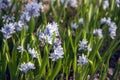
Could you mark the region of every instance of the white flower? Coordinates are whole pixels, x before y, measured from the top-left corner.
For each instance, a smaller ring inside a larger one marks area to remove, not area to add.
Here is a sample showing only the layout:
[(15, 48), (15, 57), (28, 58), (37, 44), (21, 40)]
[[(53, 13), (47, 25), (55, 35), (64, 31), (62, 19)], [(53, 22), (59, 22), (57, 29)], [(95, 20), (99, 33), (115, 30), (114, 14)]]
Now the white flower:
[(34, 47), (33, 49), (29, 48), (28, 50), (29, 54), (33, 57), (31, 58), (37, 58), (37, 51), (35, 51)]
[(103, 2), (103, 9), (106, 10), (109, 6), (109, 2), (110, 1), (106, 0)]
[(91, 51), (92, 50), (89, 43), (89, 45), (87, 45), (88, 41), (86, 39), (82, 39), (84, 40), (80, 41), (79, 48), (79, 50), (84, 50)]
[(98, 35), (100, 39), (103, 38), (102, 31), (102, 29), (95, 29), (93, 32), (94, 35)]
[(69, 0), (70, 4), (70, 6), (75, 8), (78, 7), (78, 3), (77, 0)]
[(86, 45), (87, 45), (88, 41), (84, 39), (81, 41), (80, 40), (79, 49), (80, 50), (84, 50)]
[(120, 0), (116, 0), (117, 7), (120, 7)]
[(86, 50), (89, 51), (91, 51), (92, 50), (90, 46), (90, 43), (87, 47), (86, 45)]
[(23, 46), (19, 46), (16, 48), (20, 51), (18, 52), (23, 52), (24, 50)]
[(77, 59), (78, 65), (79, 66), (80, 66), (84, 65), (88, 63), (88, 60), (84, 54), (83, 53), (81, 57), (80, 55), (78, 61)]
[(107, 19), (105, 18), (106, 17), (102, 18), (100, 22), (102, 23), (100, 24), (102, 24), (106, 23)]
[(49, 58), (53, 60), (51, 61), (59, 60), (57, 59), (63, 58), (63, 53), (64, 55), (63, 49), (61, 45), (60, 45), (56, 47), (54, 45), (54, 52), (50, 54), (50, 57)]
[(33, 69), (35, 69), (34, 64), (30, 62), (26, 63), (22, 63), (20, 66), (19, 70), (25, 73), (26, 75), (28, 71), (28, 70)]
[(72, 30), (73, 29), (77, 29), (78, 27), (79, 26), (75, 23), (71, 23)]
[(80, 23), (78, 24), (83, 24), (84, 20), (83, 22), (83, 18), (80, 18), (78, 22)]

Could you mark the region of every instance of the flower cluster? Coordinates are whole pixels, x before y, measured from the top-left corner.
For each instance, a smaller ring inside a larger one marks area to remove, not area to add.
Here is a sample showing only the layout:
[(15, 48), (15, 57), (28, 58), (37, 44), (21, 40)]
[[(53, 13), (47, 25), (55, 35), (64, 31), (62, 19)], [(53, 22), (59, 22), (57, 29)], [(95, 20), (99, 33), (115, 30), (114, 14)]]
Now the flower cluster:
[(56, 46), (58, 47), (54, 46), (53, 50), (54, 48), (54, 52), (50, 54), (50, 57), (49, 58), (53, 60), (51, 61), (59, 60), (57, 59), (63, 58), (63, 53), (64, 55), (63, 49), (61, 45)]
[(11, 4), (11, 2), (10, 4), (11, 0), (0, 0), (0, 12), (5, 9), (9, 7)]
[(79, 66), (84, 65), (88, 63), (88, 60), (84, 54), (83, 53), (81, 57), (80, 55), (78, 61), (77, 59), (78, 65)]
[(13, 33), (15, 33), (15, 28), (13, 24), (14, 23), (9, 23), (7, 24), (4, 25), (4, 28), (1, 29), (3, 30), (0, 30), (3, 34), (5, 39), (6, 39), (10, 38)]
[(33, 58), (37, 58), (37, 51), (35, 51), (34, 47), (33, 49), (29, 48), (28, 49), (29, 54), (32, 56), (32, 60)]
[(89, 45), (87, 45), (88, 41), (86, 39), (82, 39), (84, 40), (80, 41), (79, 48), (79, 50), (84, 50), (91, 51), (92, 50), (89, 43)]
[(108, 0), (104, 0), (103, 5), (103, 9), (106, 10), (109, 6), (109, 1)]
[(101, 24), (107, 24), (109, 27), (109, 33), (111, 34), (109, 34), (112, 39), (115, 39), (117, 27), (114, 21), (113, 23), (111, 20), (111, 18), (106, 19), (105, 17), (101, 19)]
[(40, 42), (41, 41), (48, 42), (48, 44), (52, 44), (52, 41), (55, 33), (55, 36), (59, 36), (58, 27), (57, 23), (53, 22), (54, 23), (48, 23), (44, 31), (45, 32), (41, 32), (41, 29), (38, 35), (39, 37)]
[(20, 19), (24, 22), (27, 22), (31, 20), (29, 19), (33, 16), (34, 17), (38, 17), (40, 14), (39, 10), (40, 12), (40, 8), (42, 8), (42, 3), (38, 3), (34, 1), (30, 3), (29, 3), (25, 6), (25, 10), (24, 10), (23, 14), (22, 14)]
[[(41, 32), (41, 29), (38, 35), (39, 36), (39, 40), (42, 41), (49, 43), (47, 44), (52, 44), (53, 43), (53, 50), (55, 50), (51, 53), (49, 58), (53, 60), (51, 61), (59, 60), (57, 59), (63, 58), (63, 53), (64, 55), (63, 49), (61, 45), (61, 40), (59, 38), (58, 25), (58, 24), (54, 22), (52, 23), (48, 23), (44, 31), (45, 32)], [(53, 38), (53, 36), (55, 38), (53, 42)]]
[(28, 71), (32, 69), (35, 69), (34, 64), (30, 62), (26, 63), (22, 63), (20, 66), (19, 70), (25, 73), (26, 75)]
[(98, 35), (100, 39), (103, 38), (102, 29), (94, 29), (93, 33), (94, 35)]

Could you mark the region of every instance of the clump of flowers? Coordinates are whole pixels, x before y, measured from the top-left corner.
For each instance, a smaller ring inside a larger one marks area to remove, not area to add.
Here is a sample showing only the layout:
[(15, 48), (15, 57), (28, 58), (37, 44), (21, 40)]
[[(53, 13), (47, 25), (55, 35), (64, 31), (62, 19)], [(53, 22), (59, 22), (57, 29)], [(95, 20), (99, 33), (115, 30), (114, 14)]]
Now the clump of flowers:
[(12, 35), (14, 32), (15, 34), (15, 28), (13, 24), (14, 23), (7, 23), (9, 24), (5, 24), (3, 28), (1, 29), (3, 30), (0, 30), (2, 32), (5, 39), (9, 39)]
[(25, 73), (26, 75), (28, 71), (32, 69), (35, 69), (34, 64), (30, 62), (26, 63), (22, 63), (20, 66), (19, 70)]
[(25, 6), (25, 10), (24, 10), (23, 14), (22, 14), (20, 19), (24, 22), (27, 22), (31, 20), (29, 19), (33, 16), (34, 17), (38, 17), (40, 14), (40, 10), (42, 7), (42, 3), (38, 3), (34, 1), (34, 2), (29, 3)]
[(103, 9), (106, 10), (109, 6), (109, 1), (108, 0), (104, 0), (103, 5)]
[(77, 59), (78, 65), (79, 66), (80, 66), (84, 65), (88, 63), (88, 60), (84, 54), (83, 53), (81, 57), (80, 55), (78, 61)]
[(103, 38), (102, 29), (94, 29), (93, 33), (94, 35), (98, 35), (100, 39)]
[(113, 23), (111, 20), (111, 18), (106, 19), (105, 17), (101, 19), (101, 24), (107, 24), (109, 27), (109, 33), (111, 34), (109, 34), (112, 39), (115, 39), (117, 27), (114, 21)]
[(86, 39), (82, 39), (84, 40), (80, 41), (79, 48), (79, 50), (84, 50), (91, 51), (92, 50), (90, 46), (90, 43), (88, 46), (88, 41)]

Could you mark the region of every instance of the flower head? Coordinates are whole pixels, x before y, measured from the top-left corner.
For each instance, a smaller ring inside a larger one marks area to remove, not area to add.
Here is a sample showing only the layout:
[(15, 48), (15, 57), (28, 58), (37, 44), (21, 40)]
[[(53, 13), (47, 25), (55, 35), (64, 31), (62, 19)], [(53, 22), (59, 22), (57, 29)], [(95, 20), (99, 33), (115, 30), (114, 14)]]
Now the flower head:
[(63, 58), (63, 53), (64, 55), (63, 49), (61, 45), (60, 45), (56, 47), (54, 45), (54, 52), (50, 54), (50, 57), (49, 58), (53, 60), (51, 61), (59, 60), (57, 59)]
[(18, 52), (23, 52), (24, 50), (25, 49), (21, 46), (19, 46), (16, 48), (20, 51)]
[(5, 39), (6, 39), (10, 38), (13, 33), (15, 33), (15, 28), (13, 24), (11, 23), (7, 24), (5, 24), (3, 29), (2, 27), (2, 30), (0, 30), (3, 34)]
[(103, 2), (103, 9), (106, 10), (109, 6), (109, 2), (110, 1), (106, 0)]
[(84, 54), (81, 55), (83, 56), (79, 56), (79, 58), (77, 62), (78, 62), (78, 66), (84, 65), (88, 63), (88, 60)]
[(34, 47), (33, 49), (29, 48), (28, 51), (31, 56), (33, 57), (31, 58), (36, 58), (37, 56), (37, 51), (35, 51)]
[(102, 33), (102, 29), (95, 29), (93, 32), (94, 35), (98, 35), (100, 39), (103, 37)]
[(22, 63), (20, 66), (19, 70), (25, 73), (26, 75), (28, 71), (32, 69), (35, 69), (34, 64), (30, 62), (26, 63)]

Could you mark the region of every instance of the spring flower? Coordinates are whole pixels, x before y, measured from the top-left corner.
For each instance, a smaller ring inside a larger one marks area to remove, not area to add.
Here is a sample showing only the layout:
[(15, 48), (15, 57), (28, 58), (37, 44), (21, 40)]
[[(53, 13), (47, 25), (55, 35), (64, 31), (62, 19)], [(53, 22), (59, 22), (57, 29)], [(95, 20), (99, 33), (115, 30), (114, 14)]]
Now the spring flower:
[(78, 61), (77, 59), (78, 65), (79, 66), (80, 66), (84, 65), (88, 63), (88, 60), (84, 54), (83, 53), (81, 57), (80, 55)]
[(118, 7), (120, 7), (120, 0), (116, 0), (117, 6)]
[(24, 22), (29, 22), (31, 17), (30, 16), (28, 12), (23, 12), (23, 13), (20, 18), (21, 21)]
[(40, 15), (40, 11), (39, 13), (41, 6), (42, 8), (42, 3), (38, 3), (34, 1), (32, 2), (27, 4), (25, 10), (25, 12), (28, 12), (29, 16), (33, 16), (36, 17)]
[(84, 20), (83, 22), (83, 18), (80, 18), (78, 22), (80, 23), (78, 24), (83, 24)]
[(5, 39), (9, 39), (14, 32), (15, 34), (15, 28), (13, 24), (11, 23), (7, 24), (5, 24), (3, 29), (2, 27), (2, 30), (0, 30), (3, 34)]
[(54, 45), (54, 52), (50, 54), (49, 58), (53, 60), (51, 61), (53, 61), (63, 58), (63, 53), (64, 55), (63, 49), (61, 45), (60, 45), (56, 47)]
[(79, 49), (80, 50), (84, 50), (91, 51), (92, 50), (89, 43), (89, 45), (87, 45), (88, 41), (84, 39), (81, 41), (80, 40)]
[(103, 38), (102, 31), (102, 29), (95, 29), (93, 32), (94, 35), (98, 35), (100, 39)]
[(117, 27), (115, 23), (113, 22), (112, 22), (109, 27), (110, 37), (113, 39), (115, 39)]
[(24, 50), (23, 46), (19, 46), (16, 48), (20, 51), (18, 52), (23, 52)]
[(10, 6), (11, 5), (10, 1), (12, 0), (0, 0), (0, 13), (3, 9), (4, 10)]
[(78, 3), (77, 0), (69, 0), (70, 4), (70, 6), (74, 8), (78, 7)]
[(71, 23), (72, 30), (73, 29), (77, 29), (78, 27), (79, 26), (75, 23)]
[(106, 0), (103, 2), (103, 9), (106, 10), (109, 6), (109, 2), (110, 1)]
[(7, 23), (14, 22), (15, 18), (14, 16), (4, 15), (2, 17), (3, 22)]
[(100, 24), (105, 24), (107, 20), (105, 17), (103, 18), (102, 18), (100, 22), (102, 23)]
[(25, 73), (26, 75), (28, 71), (32, 69), (35, 69), (34, 64), (30, 62), (26, 63), (22, 63), (20, 66), (19, 70)]
[(86, 45), (87, 45), (88, 41), (84, 39), (81, 41), (80, 40), (79, 49), (80, 50), (84, 50)]
[(29, 54), (32, 56), (32, 60), (33, 58), (37, 58), (37, 51), (35, 51), (34, 47), (33, 49), (29, 48), (28, 49)]
[(14, 25), (16, 31), (21, 31), (23, 27), (24, 23), (21, 21), (17, 21), (19, 22), (15, 22)]
[(102, 18), (101, 21), (101, 23), (107, 24), (109, 28), (109, 33), (111, 34), (109, 34), (112, 39), (116, 39), (114, 38), (116, 35), (116, 33), (117, 27), (114, 21), (113, 23), (111, 20), (111, 18), (105, 19), (107, 18)]
[(45, 34), (52, 36), (53, 36), (55, 32), (56, 36), (59, 36), (58, 28), (58, 24), (54, 22), (52, 23), (48, 23), (44, 31)]
[(92, 50), (90, 46), (90, 44), (86, 46), (86, 50), (89, 51), (91, 51)]

